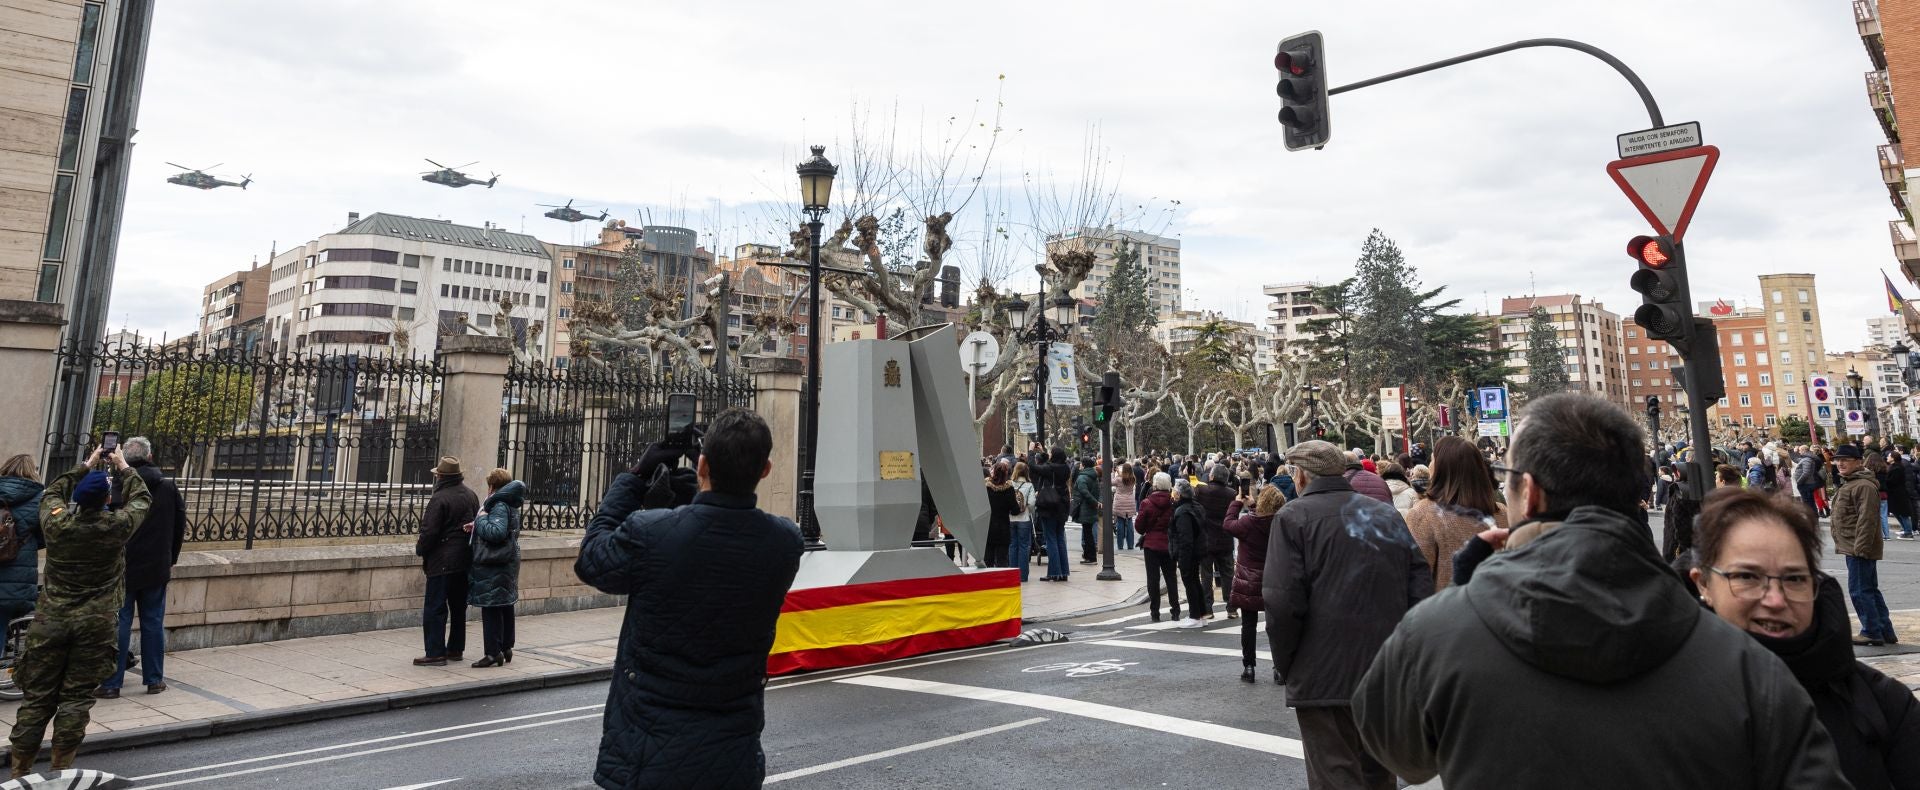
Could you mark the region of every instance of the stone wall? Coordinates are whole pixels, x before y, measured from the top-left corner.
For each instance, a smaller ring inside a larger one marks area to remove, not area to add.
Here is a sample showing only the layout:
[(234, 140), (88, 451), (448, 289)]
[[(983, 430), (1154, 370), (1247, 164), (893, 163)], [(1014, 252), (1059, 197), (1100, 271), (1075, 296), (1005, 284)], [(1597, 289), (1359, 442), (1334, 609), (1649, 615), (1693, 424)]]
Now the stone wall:
[[(186, 650), (264, 641), (419, 626), (425, 580), (410, 543), (221, 551), (183, 551), (168, 592), (166, 621), (169, 650)], [(572, 571), (580, 542), (579, 534), (547, 534), (522, 538), (518, 615), (531, 615), (621, 605), (625, 598), (601, 593), (579, 581)], [(478, 620), (479, 609), (469, 607), (469, 619)], [(469, 638), (479, 638), (477, 623)]]

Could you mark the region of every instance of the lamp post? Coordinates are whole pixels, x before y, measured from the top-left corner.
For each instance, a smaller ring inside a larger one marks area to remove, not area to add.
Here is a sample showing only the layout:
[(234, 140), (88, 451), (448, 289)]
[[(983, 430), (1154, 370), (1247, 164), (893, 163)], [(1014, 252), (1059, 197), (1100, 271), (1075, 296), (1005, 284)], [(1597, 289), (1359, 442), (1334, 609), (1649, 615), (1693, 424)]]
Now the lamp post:
[(1063, 290), (1056, 290), (1056, 295), (1052, 298), (1053, 320), (1049, 321), (1046, 309), (1034, 310), (1037, 305), (1029, 303), (1017, 293), (1005, 306), (1015, 342), (1034, 344), (1038, 361), (1033, 376), (1037, 437), (1045, 451), (1048, 444), (1046, 417), (1047, 394), (1050, 369), (1047, 358), (1049, 344), (1069, 339), (1077, 318), (1078, 302)]
[[(1849, 411), (1856, 411), (1861, 409), (1861, 389), (1864, 384), (1864, 380), (1857, 370), (1851, 367), (1845, 379), (1848, 386), (1847, 395), (1847, 407)], [(1858, 439), (1854, 443), (1860, 443)]]
[(837, 168), (824, 157), (825, 146), (811, 146), (812, 158), (796, 167), (800, 182), (803, 210), (808, 217), (807, 227), (809, 235), (808, 280), (809, 284), (807, 369), (802, 399), (802, 443), (796, 507), (803, 538), (809, 545), (821, 544), (821, 535), (813, 507), (815, 470), (818, 430), (818, 399), (820, 368), (820, 346), (824, 341), (820, 318), (820, 292), (822, 287), (821, 254), (822, 219), (827, 210)]
[(1308, 427), (1309, 438), (1320, 438), (1319, 428), (1316, 409), (1317, 405), (1317, 395), (1323, 388), (1318, 385), (1303, 383), (1300, 387), (1306, 400), (1308, 413)]

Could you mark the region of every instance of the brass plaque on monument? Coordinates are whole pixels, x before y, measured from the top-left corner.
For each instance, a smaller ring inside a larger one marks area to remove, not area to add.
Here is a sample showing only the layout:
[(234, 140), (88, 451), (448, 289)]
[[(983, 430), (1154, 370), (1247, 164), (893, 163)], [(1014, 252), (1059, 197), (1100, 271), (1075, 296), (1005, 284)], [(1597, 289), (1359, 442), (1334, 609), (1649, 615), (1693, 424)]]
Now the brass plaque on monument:
[(878, 453), (879, 461), (879, 476), (881, 480), (910, 480), (915, 479), (913, 453), (909, 451), (882, 451)]

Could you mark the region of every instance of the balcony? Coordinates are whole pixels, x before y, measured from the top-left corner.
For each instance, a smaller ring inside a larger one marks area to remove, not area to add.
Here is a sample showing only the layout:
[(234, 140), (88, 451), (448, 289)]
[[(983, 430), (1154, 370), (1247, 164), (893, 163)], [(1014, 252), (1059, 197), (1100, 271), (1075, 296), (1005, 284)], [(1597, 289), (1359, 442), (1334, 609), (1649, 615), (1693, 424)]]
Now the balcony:
[(1885, 69), (1887, 65), (1882, 39), (1880, 22), (1877, 13), (1877, 3), (1873, 0), (1854, 0), (1853, 4), (1857, 30), (1862, 39), (1871, 60), (1877, 69)]
[(1866, 87), (1869, 94), (1870, 104), (1882, 126), (1884, 134), (1889, 143), (1898, 144), (1900, 140), (1886, 70), (1865, 72)]
[(1911, 281), (1920, 282), (1920, 238), (1916, 237), (1913, 227), (1903, 220), (1894, 220), (1889, 222), (1890, 234), (1895, 256), (1904, 275)]
[(1898, 146), (1890, 145), (1878, 146), (1878, 156), (1883, 182), (1888, 188), (1891, 201), (1896, 209), (1904, 216), (1910, 216), (1906, 197), (1907, 185), (1904, 175), (1904, 163)]

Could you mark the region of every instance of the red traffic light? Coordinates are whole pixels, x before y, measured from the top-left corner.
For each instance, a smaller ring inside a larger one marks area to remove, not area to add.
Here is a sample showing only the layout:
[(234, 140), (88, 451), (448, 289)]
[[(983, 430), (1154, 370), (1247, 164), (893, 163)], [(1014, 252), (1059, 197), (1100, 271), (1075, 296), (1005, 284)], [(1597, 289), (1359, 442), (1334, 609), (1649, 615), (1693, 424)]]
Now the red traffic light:
[(1283, 50), (1275, 54), (1274, 65), (1277, 70), (1296, 76), (1305, 75), (1312, 67), (1311, 58), (1306, 50), (1301, 49), (1291, 51)]
[(1673, 258), (1671, 243), (1663, 237), (1636, 236), (1628, 244), (1627, 251), (1630, 257), (1652, 268), (1661, 268), (1667, 265)]

